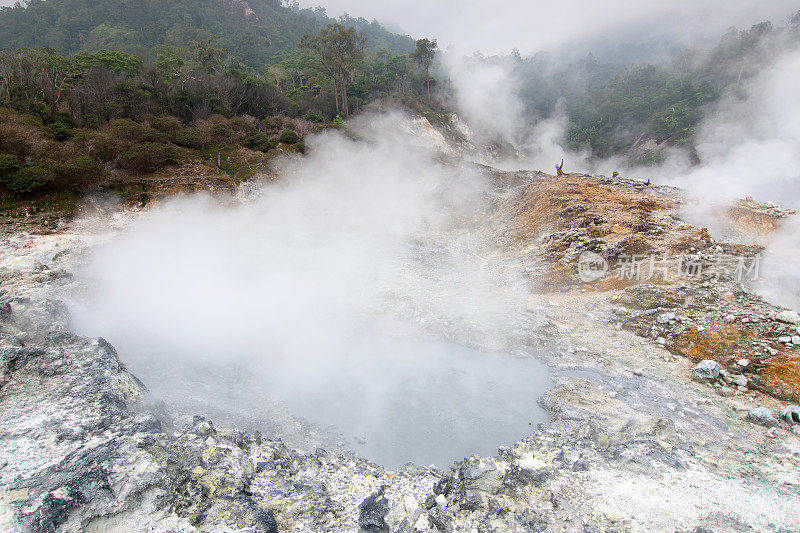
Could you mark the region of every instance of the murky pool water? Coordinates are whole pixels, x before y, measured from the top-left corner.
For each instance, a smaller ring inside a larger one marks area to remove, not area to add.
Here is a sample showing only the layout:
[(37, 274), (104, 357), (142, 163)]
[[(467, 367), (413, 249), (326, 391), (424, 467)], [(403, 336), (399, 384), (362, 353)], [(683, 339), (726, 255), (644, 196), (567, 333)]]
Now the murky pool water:
[(547, 368), (535, 359), (514, 357), (506, 354), (483, 353), (459, 344), (439, 341), (393, 340), (386, 353), (396, 354), (399, 347), (405, 357), (384, 357), (378, 349), (371, 357), (361, 357), (353, 367), (334, 374), (329, 388), (304, 391), (287, 399), (291, 409), (320, 424), (333, 424), (350, 438), (352, 447), (361, 455), (389, 467), (397, 467), (408, 461), (445, 467), (452, 461), (474, 454), (495, 454), (498, 446), (511, 444), (531, 433), (537, 424), (547, 420), (547, 414), (536, 402), (550, 384)]
[[(408, 462), (446, 467), (455, 460), (474, 454), (495, 454), (499, 446), (510, 445), (531, 432), (549, 417), (536, 401), (551, 384), (547, 367), (534, 358), (482, 352), (458, 343), (427, 339), (404, 339), (374, 336), (352, 342), (345, 354), (334, 360), (308, 362), (305, 356), (283, 361), (281, 365), (231, 364), (228, 359), (208, 354), (201, 365), (194, 358), (189, 366), (173, 353), (127, 353), (124, 337), (117, 342), (121, 357), (175, 416), (203, 414), (219, 425), (260, 431), (269, 438), (282, 438), (291, 446), (310, 451), (319, 446), (339, 451), (348, 449), (388, 468), (396, 468)], [(141, 342), (133, 344), (140, 351)]]

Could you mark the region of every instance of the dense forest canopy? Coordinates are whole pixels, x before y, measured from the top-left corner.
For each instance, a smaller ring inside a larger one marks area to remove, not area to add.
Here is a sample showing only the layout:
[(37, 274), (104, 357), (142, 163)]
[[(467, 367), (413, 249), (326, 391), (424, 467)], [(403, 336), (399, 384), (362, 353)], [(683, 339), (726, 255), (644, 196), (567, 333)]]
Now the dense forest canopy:
[(259, 69), (274, 62), (276, 56), (293, 52), (303, 35), (316, 33), (328, 24), (335, 22), (354, 28), (367, 40), (370, 52), (386, 49), (395, 55), (413, 51), (415, 43), (410, 37), (391, 33), (376, 22), (344, 15), (338, 22), (329, 18), (323, 8), (301, 9), (295, 4), (285, 4), (277, 0), (30, 0), (23, 5), (0, 9), (0, 48), (49, 47), (61, 54), (68, 55), (81, 50), (94, 51), (102, 49), (127, 51), (145, 57), (167, 47), (184, 47), (213, 37), (215, 46), (224, 49), (234, 58), (251, 68)]
[[(274, 114), (311, 117), (317, 120), (331, 120), (339, 113), (340, 85), (345, 114), (374, 99), (392, 95), (414, 99), (413, 86), (428, 85), (408, 55), (416, 48), (412, 38), (387, 32), (380, 24), (344, 15), (335, 21), (326, 16), (324, 9), (300, 9), (296, 3), (282, 3), (277, 0), (98, 0), (31, 0), (24, 5), (0, 9), (0, 70), (1, 105), (40, 116), (46, 124), (52, 122), (58, 109), (69, 114), (71, 122), (79, 126), (120, 118), (140, 119), (149, 114), (171, 114), (186, 122), (215, 113), (226, 116), (249, 115), (259, 118)], [(345, 71), (329, 68), (336, 57), (320, 61), (319, 50), (297, 45), (323, 34), (334, 26), (360, 42)]]
[(67, 189), (81, 192), (109, 175), (132, 176), (155, 172), (168, 165), (185, 164), (200, 157), (217, 170), (240, 177), (264, 164), (262, 159), (276, 151), (303, 151), (303, 134), (324, 127), (337, 127), (351, 111), (356, 112), (372, 101), (389, 98), (421, 111), (431, 110), (427, 92), (430, 74), (413, 60), (416, 43), (409, 37), (390, 33), (377, 23), (345, 15), (334, 21), (321, 9), (300, 9), (296, 4), (267, 0), (98, 0), (35, 0), (0, 11), (0, 184), (0, 198), (10, 193), (22, 197)]
[(743, 90), (749, 80), (755, 76), (781, 52), (800, 47), (800, 11), (786, 25), (778, 27), (767, 21), (754, 25), (748, 30), (729, 29), (712, 49), (685, 49), (670, 60), (661, 63), (623, 65), (599, 62), (591, 53), (579, 61), (563, 62), (543, 53), (527, 58), (514, 53), (510, 57), (485, 59), (507, 63), (521, 86), (520, 95), (530, 122), (563, 111), (567, 116), (566, 138), (562, 141), (573, 150), (589, 150), (594, 157), (605, 158), (614, 155), (628, 156), (636, 164), (658, 163), (662, 158), (661, 150), (642, 149), (647, 142), (660, 148), (681, 145), (692, 151), (697, 126), (723, 95), (735, 96)]

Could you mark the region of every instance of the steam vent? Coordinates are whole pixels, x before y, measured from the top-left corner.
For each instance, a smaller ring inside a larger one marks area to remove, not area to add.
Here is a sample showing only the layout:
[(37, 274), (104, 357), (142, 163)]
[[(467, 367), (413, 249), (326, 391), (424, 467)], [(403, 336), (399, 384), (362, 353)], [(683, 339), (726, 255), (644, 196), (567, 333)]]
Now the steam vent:
[(728, 11), (703, 2), (505, 2), (361, 2), (249, 0), (0, 0), (0, 532), (19, 533), (506, 533), (800, 533), (800, 99), (800, 11), (787, 0), (741, 2)]

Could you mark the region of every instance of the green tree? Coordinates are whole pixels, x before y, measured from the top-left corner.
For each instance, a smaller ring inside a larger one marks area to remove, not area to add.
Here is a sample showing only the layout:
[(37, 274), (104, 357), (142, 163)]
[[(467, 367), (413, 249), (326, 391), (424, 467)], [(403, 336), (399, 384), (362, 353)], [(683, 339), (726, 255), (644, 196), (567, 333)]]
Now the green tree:
[(341, 111), (345, 116), (349, 115), (347, 87), (349, 77), (364, 58), (365, 39), (359, 36), (355, 28), (349, 28), (337, 23), (329, 25), (321, 30), (317, 36), (304, 35), (299, 46), (314, 55), (323, 69), (333, 77), (337, 115), (340, 111), (339, 102), (339, 93), (341, 93)]
[(75, 55), (72, 60), (75, 67), (78, 71), (83, 71), (91, 67), (102, 67), (112, 72), (117, 73), (123, 72), (130, 77), (135, 76), (141, 69), (143, 65), (142, 60), (138, 57), (125, 52), (119, 51), (100, 50), (96, 52), (81, 52)]
[(58, 56), (52, 48), (37, 48), (32, 51), (32, 59), (36, 74), (36, 83), (42, 97), (48, 108), (48, 122), (51, 122), (66, 91), (73, 83), (75, 79), (76, 71), (70, 58)]
[(426, 77), (427, 95), (429, 103), (430, 101), (430, 68), (434, 58), (438, 45), (436, 40), (430, 40), (426, 38), (417, 40), (416, 45), (416, 49), (411, 55), (413, 61), (425, 71)]

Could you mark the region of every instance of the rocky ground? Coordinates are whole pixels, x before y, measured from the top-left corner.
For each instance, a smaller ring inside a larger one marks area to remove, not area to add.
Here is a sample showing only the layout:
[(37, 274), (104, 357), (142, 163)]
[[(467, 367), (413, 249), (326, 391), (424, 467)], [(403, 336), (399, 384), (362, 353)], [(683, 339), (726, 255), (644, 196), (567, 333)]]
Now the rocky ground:
[[(494, 218), (502, 252), (531, 275), (531, 306), (538, 311), (519, 335), (519, 344), (549, 348), (537, 351), (552, 370), (555, 384), (540, 401), (553, 418), (528, 437), (490, 457), (469, 457), (442, 471), (412, 464), (393, 472), (348, 453), (291, 450), (277, 436), (220, 427), (199, 415), (183, 422), (150, 398), (145, 385), (127, 371), (111, 344), (71, 333), (68, 313), (57, 297), (73, 283), (69, 256), (92, 248), (98, 230), (75, 223), (36, 233), (6, 233), (0, 252), (0, 278), (3, 284), (0, 312), (0, 530), (21, 531), (664, 531), (693, 532), (800, 531), (800, 411), (790, 407), (798, 398), (795, 351), (797, 314), (769, 304), (728, 273), (710, 270), (696, 275), (616, 275), (631, 255), (684, 255), (713, 266), (718, 256), (755, 257), (759, 246), (717, 243), (709, 232), (680, 220), (681, 191), (623, 179), (494, 173), (504, 195)], [(766, 232), (792, 213), (746, 202), (734, 208), (734, 220)], [(586, 282), (580, 267), (587, 251), (607, 260), (607, 272)]]

